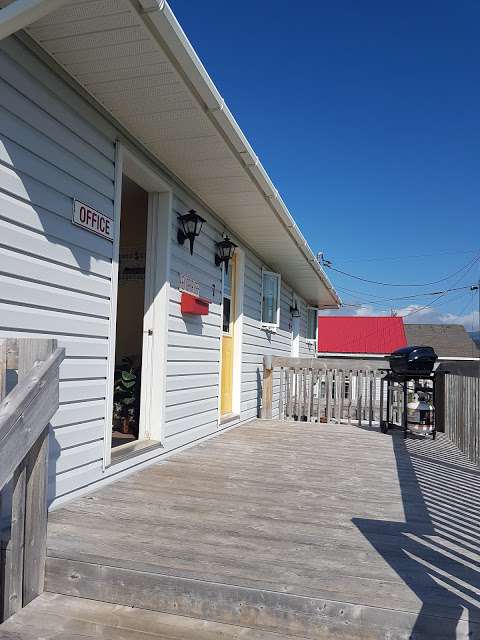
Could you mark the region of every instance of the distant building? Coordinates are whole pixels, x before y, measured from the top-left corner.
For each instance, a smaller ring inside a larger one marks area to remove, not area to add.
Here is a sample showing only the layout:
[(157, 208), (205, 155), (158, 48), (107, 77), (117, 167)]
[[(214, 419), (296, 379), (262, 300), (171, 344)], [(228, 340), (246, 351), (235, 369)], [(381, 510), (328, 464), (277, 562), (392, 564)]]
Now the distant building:
[(464, 360), (479, 359), (480, 355), (480, 351), (470, 334), (466, 331), (463, 325), (453, 324), (417, 324), (406, 324), (404, 325), (408, 345), (427, 345), (433, 347), (438, 356), (442, 359), (455, 360)]
[(423, 345), (432, 347), (439, 357), (439, 361), (480, 361), (480, 350), (462, 325), (452, 324), (406, 324), (401, 317), (377, 317), (325, 316), (318, 319), (318, 357), (358, 358), (371, 361), (378, 360), (404, 346)]
[(403, 320), (398, 317), (381, 317), (323, 316), (318, 319), (318, 355), (323, 356), (359, 358), (378, 358), (390, 353), (401, 347), (406, 346), (407, 342)]

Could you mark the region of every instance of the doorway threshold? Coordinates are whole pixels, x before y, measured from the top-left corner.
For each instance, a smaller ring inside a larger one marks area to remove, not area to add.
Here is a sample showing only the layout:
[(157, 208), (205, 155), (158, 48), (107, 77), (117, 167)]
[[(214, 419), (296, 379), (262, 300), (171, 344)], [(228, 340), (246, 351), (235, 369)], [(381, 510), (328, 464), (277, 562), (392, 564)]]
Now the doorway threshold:
[(240, 414), (228, 413), (221, 416), (219, 421), (219, 425), (223, 426), (229, 423), (240, 419)]
[(113, 465), (135, 456), (153, 449), (162, 448), (162, 445), (160, 441), (152, 440), (136, 440), (113, 448), (111, 452), (111, 465)]

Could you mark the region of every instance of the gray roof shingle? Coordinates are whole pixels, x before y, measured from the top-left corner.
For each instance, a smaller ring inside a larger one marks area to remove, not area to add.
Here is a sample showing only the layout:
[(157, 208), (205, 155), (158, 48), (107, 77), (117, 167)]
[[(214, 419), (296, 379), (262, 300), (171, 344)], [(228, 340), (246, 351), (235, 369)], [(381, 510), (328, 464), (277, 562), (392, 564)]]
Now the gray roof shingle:
[(465, 329), (463, 325), (451, 324), (405, 324), (404, 326), (408, 345), (419, 345), (430, 346), (434, 349), (438, 356), (445, 357), (480, 357), (480, 352), (475, 344)]

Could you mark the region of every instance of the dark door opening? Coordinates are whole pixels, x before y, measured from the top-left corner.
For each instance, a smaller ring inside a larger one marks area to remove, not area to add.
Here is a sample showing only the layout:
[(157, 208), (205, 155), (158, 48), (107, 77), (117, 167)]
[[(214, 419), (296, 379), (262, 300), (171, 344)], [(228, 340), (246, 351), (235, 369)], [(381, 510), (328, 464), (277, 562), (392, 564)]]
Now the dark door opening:
[(141, 419), (141, 380), (144, 334), (145, 288), (148, 212), (148, 193), (125, 175), (122, 176), (122, 186), (117, 304), (113, 416), (112, 421), (112, 447), (117, 447), (142, 438)]

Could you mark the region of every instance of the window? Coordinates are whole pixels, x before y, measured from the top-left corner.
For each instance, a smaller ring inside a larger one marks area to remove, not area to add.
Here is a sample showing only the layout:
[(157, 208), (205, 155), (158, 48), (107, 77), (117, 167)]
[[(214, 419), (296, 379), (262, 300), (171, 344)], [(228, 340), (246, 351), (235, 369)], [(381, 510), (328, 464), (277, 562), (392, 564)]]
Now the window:
[(306, 339), (315, 343), (317, 339), (317, 333), (318, 323), (317, 319), (318, 309), (309, 307), (307, 310), (307, 320), (306, 335)]
[(279, 326), (279, 321), (280, 309), (279, 305), (280, 297), (280, 275), (276, 273), (266, 271), (262, 271), (262, 301), (261, 322), (263, 327), (271, 329), (275, 328)]

